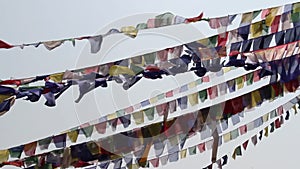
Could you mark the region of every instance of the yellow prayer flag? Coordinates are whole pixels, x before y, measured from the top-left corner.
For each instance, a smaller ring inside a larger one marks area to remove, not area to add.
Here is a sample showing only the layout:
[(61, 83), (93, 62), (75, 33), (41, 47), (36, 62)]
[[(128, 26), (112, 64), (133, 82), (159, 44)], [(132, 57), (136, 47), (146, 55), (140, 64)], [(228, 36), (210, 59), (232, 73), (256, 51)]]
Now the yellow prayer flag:
[(9, 151), (7, 150), (0, 150), (0, 163), (5, 162), (8, 160), (9, 155)]
[(184, 149), (180, 151), (180, 157), (181, 159), (186, 158), (187, 150), (188, 149)]
[(241, 25), (246, 25), (251, 23), (252, 21), (253, 16), (253, 12), (246, 12), (248, 13), (243, 13), (241, 21)]
[(224, 74), (225, 73), (226, 73), (230, 71), (231, 69), (231, 67), (223, 67)]
[(250, 34), (251, 32), (251, 37), (254, 38), (256, 38), (262, 35), (263, 25), (262, 21), (261, 21), (251, 24), (251, 30)]
[(237, 88), (240, 89), (244, 87), (244, 76), (243, 76), (236, 78), (236, 80)]
[(74, 131), (69, 131), (67, 134), (71, 142), (74, 143), (77, 141), (78, 135), (80, 133), (76, 130), (72, 130)]
[(268, 125), (267, 128), (266, 126), (264, 130), (265, 132), (264, 136), (267, 137), (268, 137), (269, 132)]
[(198, 103), (198, 92), (188, 95), (188, 99), (190, 104), (191, 104), (191, 106), (197, 105)]
[(117, 114), (118, 113), (111, 113), (113, 114), (108, 114), (107, 117), (108, 122), (109, 120), (116, 119), (118, 117)]
[(136, 124), (138, 125), (144, 123), (144, 116), (143, 111), (140, 111), (132, 114)]
[(252, 107), (256, 107), (261, 101), (261, 99), (260, 92), (258, 90), (254, 90), (256, 91), (251, 92), (251, 95)]
[(269, 119), (269, 114), (271, 113), (268, 113), (264, 115), (263, 118), (263, 122), (267, 122)]
[(149, 100), (151, 104), (153, 104), (157, 102), (158, 101), (158, 97), (152, 97), (154, 98), (150, 98)]
[(117, 76), (123, 74), (131, 75), (134, 76), (135, 74), (132, 70), (127, 67), (123, 66), (113, 65), (109, 70), (109, 74), (112, 76)]
[(293, 6), (293, 13), (297, 13), (300, 12), (300, 2), (296, 2), (298, 3), (294, 3)]
[(0, 103), (1, 103), (5, 100), (11, 97), (12, 96), (6, 95), (0, 95)]
[(282, 7), (276, 7), (272, 8), (269, 8), (269, 14), (267, 15), (265, 20), (266, 26), (270, 27), (272, 24), (274, 20), (274, 19), (276, 16), (278, 12), (281, 8)]
[(122, 31), (124, 34), (134, 38), (135, 37), (137, 36), (138, 30), (133, 26), (125, 26), (127, 27), (122, 27), (121, 29), (121, 33)]
[(231, 139), (231, 133), (230, 132), (225, 134), (224, 133), (223, 138), (225, 143), (229, 142)]
[(190, 89), (196, 87), (197, 85), (195, 81), (192, 82), (191, 81), (188, 85), (189, 90)]
[(62, 73), (58, 73), (50, 75), (50, 79), (57, 83), (61, 82), (63, 79), (64, 72)]

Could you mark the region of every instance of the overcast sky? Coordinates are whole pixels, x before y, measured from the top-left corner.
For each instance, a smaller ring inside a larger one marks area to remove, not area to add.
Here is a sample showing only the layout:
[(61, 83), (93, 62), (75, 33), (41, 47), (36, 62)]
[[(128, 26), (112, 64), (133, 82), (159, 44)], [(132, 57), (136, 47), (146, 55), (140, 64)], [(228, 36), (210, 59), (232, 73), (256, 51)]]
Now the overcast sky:
[[(246, 1), (235, 0), (221, 1), (213, 0), (205, 1), (181, 0), (148, 1), (142, 0), (134, 0), (118, 1), (114, 0), (102, 2), (95, 0), (84, 1), (74, 0), (55, 0), (47, 1), (29, 0), (25, 1), (9, 0), (1, 0), (0, 5), (1, 16), (0, 39), (13, 44), (18, 44), (74, 37), (85, 35), (93, 35), (113, 26), (117, 27), (125, 21), (133, 21), (124, 19), (134, 15), (145, 16), (167, 12), (186, 17), (193, 17), (203, 11), (205, 17), (212, 17), (221, 16), (249, 11), (281, 5), (294, 2), (295, 0), (260, 1), (256, 0)], [(185, 82), (180, 79), (169, 79), (170, 86), (165, 85), (160, 89), (160, 84), (153, 82), (143, 82), (143, 84), (151, 83), (148, 93), (137, 93), (133, 91), (143, 91), (142, 84), (130, 93), (122, 91), (120, 87), (116, 86), (111, 87), (105, 91), (101, 89), (98, 93), (89, 95), (80, 103), (75, 105), (74, 101), (77, 96), (77, 89), (68, 91), (59, 101), (55, 108), (49, 108), (44, 106), (42, 101), (35, 103), (18, 100), (11, 111), (0, 118), (0, 130), (1, 134), (0, 149), (6, 148), (28, 142), (60, 132), (105, 114), (115, 109), (121, 108), (142, 98), (151, 96), (173, 85)], [(18, 48), (7, 50), (0, 50), (1, 63), (0, 70), (0, 79), (28, 77), (62, 71), (90, 63), (80, 61), (93, 56), (86, 52), (89, 47), (88, 41), (77, 42), (76, 47), (67, 43), (50, 52), (42, 46), (38, 48), (28, 47), (22, 50)], [(300, 136), (297, 124), (300, 124), (300, 120), (297, 116), (290, 121), (255, 148), (251, 147), (243, 156), (235, 161), (231, 160), (225, 168), (232, 169), (297, 168), (299, 157), (297, 142)], [(162, 168), (181, 168), (185, 167), (194, 168), (204, 167), (203, 163), (207, 163), (202, 156), (195, 156), (166, 166)], [(145, 48), (150, 49), (151, 45), (155, 46), (158, 42), (151, 42), (143, 44)], [(110, 105), (106, 103), (103, 99), (109, 98), (115, 102)], [(120, 49), (120, 55), (124, 54), (127, 48)], [(198, 31), (204, 34), (208, 30)], [(96, 64), (102, 61), (98, 60)], [(90, 104), (96, 104), (89, 107)]]

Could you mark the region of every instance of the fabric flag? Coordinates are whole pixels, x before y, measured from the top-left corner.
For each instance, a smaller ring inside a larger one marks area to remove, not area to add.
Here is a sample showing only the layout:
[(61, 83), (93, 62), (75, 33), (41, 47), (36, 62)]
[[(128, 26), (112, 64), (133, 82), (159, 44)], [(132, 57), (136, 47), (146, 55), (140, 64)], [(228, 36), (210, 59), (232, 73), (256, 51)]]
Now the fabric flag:
[(279, 118), (275, 120), (275, 128), (277, 129), (281, 127), (281, 125), (280, 118)]
[(235, 125), (239, 123), (240, 121), (239, 114), (236, 114), (231, 116), (232, 124)]
[(265, 132), (264, 136), (267, 137), (268, 137), (269, 131), (269, 130), (268, 126), (264, 128), (264, 132)]
[(165, 155), (160, 157), (160, 161), (163, 166), (167, 164), (168, 160), (168, 155)]
[(93, 125), (89, 125), (89, 126), (81, 128), (81, 130), (85, 136), (87, 138), (91, 137), (91, 136), (93, 132), (94, 126)]
[(144, 110), (143, 111), (147, 117), (149, 121), (152, 121), (154, 118), (154, 107), (149, 108)]
[(131, 26), (125, 26), (127, 27), (122, 27), (121, 30), (121, 32), (130, 37), (135, 38), (137, 35), (138, 31), (135, 27)]
[(44, 150), (48, 149), (49, 146), (52, 141), (52, 137), (49, 137), (42, 139), (38, 141), (39, 147), (41, 150)]
[(289, 111), (286, 111), (286, 113), (285, 120), (289, 120), (290, 115)]
[(201, 143), (198, 145), (198, 149), (200, 153), (204, 153), (202, 152), (206, 151), (205, 143)]
[(169, 109), (170, 113), (174, 113), (176, 110), (177, 109), (176, 100), (172, 100), (174, 101), (170, 101), (169, 104)]
[(173, 95), (173, 90), (169, 91), (166, 93), (166, 98), (174, 96)]
[(217, 96), (218, 98), (218, 90), (217, 86), (213, 86), (207, 89), (208, 91), (209, 98), (211, 99), (211, 100), (216, 98)]
[(234, 129), (236, 130), (232, 130), (230, 133), (231, 140), (232, 140), (236, 139), (239, 135), (238, 129)]
[(202, 101), (200, 102), (204, 102), (207, 98), (208, 97), (207, 90), (205, 89), (201, 91), (199, 91), (199, 99)]
[(206, 151), (207, 150), (211, 150), (213, 147), (213, 141), (215, 140), (212, 139), (210, 140), (205, 142)]
[(194, 106), (198, 104), (198, 93), (194, 93), (189, 95), (188, 94), (188, 99), (190, 104), (192, 105), (190, 106)]
[(254, 121), (253, 121), (247, 124), (247, 130), (250, 131), (254, 129), (255, 128), (254, 123)]
[(150, 162), (152, 165), (152, 166), (156, 168), (159, 167), (159, 158), (153, 158), (155, 159), (151, 159)]
[(254, 146), (257, 144), (257, 135), (256, 135), (252, 137), (251, 136), (251, 140)]
[(24, 145), (19, 146), (15, 147), (9, 149), (9, 153), (11, 158), (20, 158), (24, 148)]
[(179, 156), (178, 152), (179, 153), (177, 150), (176, 152), (170, 153), (168, 156), (169, 162), (174, 162), (178, 161), (179, 157)]
[(44, 45), (46, 49), (51, 50), (56, 49), (54, 48), (61, 46), (59, 45), (63, 44), (64, 40), (58, 40), (56, 41), (50, 41), (42, 42), (43, 46)]
[(103, 169), (107, 169), (110, 163), (109, 161), (107, 162), (101, 162), (99, 165), (100, 168)]
[(156, 106), (156, 110), (159, 116), (165, 115), (164, 116), (168, 114), (169, 108), (169, 107), (168, 103), (164, 103)]
[(187, 96), (185, 96), (177, 99), (178, 105), (179, 106), (181, 110), (187, 109), (187, 103), (188, 99)]
[(271, 25), (271, 33), (275, 33), (278, 32), (279, 25), (280, 23), (281, 15), (278, 15), (277, 17), (276, 15)]
[(95, 125), (95, 127), (96, 131), (100, 134), (104, 134), (106, 131), (107, 122), (102, 122)]
[(34, 156), (35, 154), (36, 149), (37, 145), (37, 142), (34, 142), (26, 144), (24, 146), (24, 152), (26, 156)]
[(254, 90), (256, 91), (252, 91), (251, 94), (251, 99), (252, 105), (250, 106), (255, 107), (261, 104), (262, 100), (260, 94), (258, 90)]
[(275, 123), (273, 122), (269, 125), (271, 126), (270, 133), (273, 133), (275, 129)]
[(241, 24), (240, 22), (240, 27), (247, 25), (249, 25), (252, 21), (253, 16), (253, 12), (246, 12), (248, 13), (243, 13), (242, 15)]
[(231, 132), (224, 134), (223, 137), (225, 143), (229, 142), (231, 139)]
[(262, 129), (259, 133), (259, 137), (258, 135), (259, 140), (262, 140), (263, 132), (263, 131)]
[(283, 13), (281, 17), (281, 20), (282, 26), (281, 30), (286, 30), (290, 28), (291, 28), (291, 13), (289, 12), (285, 12), (287, 13)]
[(220, 95), (224, 95), (227, 94), (227, 84), (225, 82), (218, 85), (219, 86), (220, 94)]
[(15, 102), (16, 97), (15, 96), (11, 96), (11, 97), (5, 100), (1, 103), (0, 104), (0, 116), (4, 115), (7, 111), (8, 112)]
[(77, 129), (73, 130), (72, 130), (68, 132), (67, 133), (67, 134), (72, 143), (75, 143), (77, 140), (79, 134), (79, 130)]
[(0, 48), (11, 49), (9, 48), (15, 47), (1, 40), (0, 41)]
[(132, 115), (134, 119), (136, 124), (138, 125), (144, 123), (144, 116), (143, 111), (139, 111), (132, 114)]
[(8, 160), (9, 156), (9, 151), (7, 150), (0, 150), (0, 163), (5, 162)]
[(196, 148), (197, 150), (196, 146), (193, 146), (188, 148), (189, 154), (190, 155), (195, 155), (196, 153)]
[(242, 154), (241, 146), (237, 146), (239, 147), (236, 147), (232, 156), (232, 157), (235, 161), (236, 157), (237, 156), (241, 156)]
[(180, 159), (182, 159), (186, 158), (187, 153), (187, 149), (184, 149), (180, 151)]
[(53, 141), (55, 145), (56, 148), (62, 148), (66, 146), (66, 133), (63, 134), (55, 136), (53, 136)]
[(251, 24), (251, 29), (250, 27), (251, 31), (250, 31), (251, 33), (251, 37), (254, 38), (260, 37), (262, 35), (263, 25), (263, 21), (261, 21)]
[(144, 107), (150, 105), (150, 101), (149, 100), (145, 100), (141, 102), (141, 106)]
[(269, 114), (271, 113), (268, 113), (264, 115), (263, 118), (263, 122), (267, 122), (269, 119)]
[(91, 53), (95, 53), (99, 52), (100, 48), (101, 50), (101, 45), (103, 40), (103, 36), (101, 35), (97, 35), (99, 36), (93, 36), (88, 38), (89, 43), (90, 41), (91, 49)]
[(249, 140), (248, 140), (246, 141), (245, 141), (242, 145), (245, 151), (247, 148)]
[(112, 161), (114, 163), (114, 167), (112, 168), (116, 169), (120, 169), (122, 164), (122, 158), (117, 159)]
[(233, 79), (234, 80), (230, 80), (226, 82), (230, 93), (234, 92), (235, 90), (235, 80)]
[(244, 125), (239, 127), (240, 133), (242, 135), (247, 133), (247, 125)]

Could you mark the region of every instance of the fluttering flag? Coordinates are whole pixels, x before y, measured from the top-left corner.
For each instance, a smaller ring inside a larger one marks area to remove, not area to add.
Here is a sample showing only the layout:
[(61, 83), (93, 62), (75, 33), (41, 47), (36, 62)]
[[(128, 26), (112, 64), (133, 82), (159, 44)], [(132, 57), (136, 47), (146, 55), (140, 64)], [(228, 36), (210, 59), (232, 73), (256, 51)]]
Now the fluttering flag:
[(15, 47), (1, 40), (0, 41), (0, 48), (11, 49), (9, 48)]

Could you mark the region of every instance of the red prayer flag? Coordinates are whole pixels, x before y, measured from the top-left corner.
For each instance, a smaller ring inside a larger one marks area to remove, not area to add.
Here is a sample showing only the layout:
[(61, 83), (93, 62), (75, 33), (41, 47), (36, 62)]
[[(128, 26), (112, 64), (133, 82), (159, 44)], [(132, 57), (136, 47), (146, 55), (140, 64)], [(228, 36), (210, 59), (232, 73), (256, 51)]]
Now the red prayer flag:
[(0, 41), (0, 48), (3, 48), (8, 49), (13, 47), (15, 47), (1, 40)]

